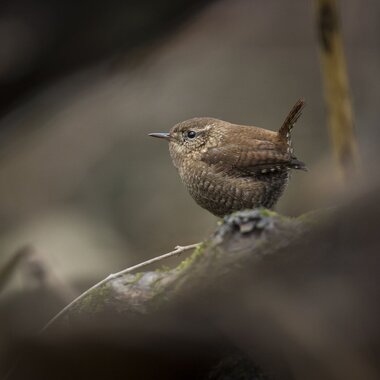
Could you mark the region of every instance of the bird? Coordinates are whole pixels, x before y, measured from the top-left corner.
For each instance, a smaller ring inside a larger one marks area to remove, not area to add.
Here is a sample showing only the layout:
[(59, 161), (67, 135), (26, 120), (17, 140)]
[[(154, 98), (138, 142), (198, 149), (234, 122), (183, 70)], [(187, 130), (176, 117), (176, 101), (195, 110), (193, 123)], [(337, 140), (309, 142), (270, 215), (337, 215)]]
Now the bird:
[(160, 133), (150, 133), (149, 136), (169, 141), (169, 149), (172, 160), (185, 186), (195, 201), (202, 207), (218, 217), (223, 217), (237, 211), (261, 207), (272, 209), (284, 191), (289, 179), (290, 169), (307, 170), (306, 165), (295, 157), (292, 146), (291, 131), (301, 114), (305, 104), (304, 99), (299, 99), (292, 108), (277, 132), (253, 126), (235, 124), (214, 118), (208, 117), (197, 117), (178, 123), (171, 128), (170, 132)]

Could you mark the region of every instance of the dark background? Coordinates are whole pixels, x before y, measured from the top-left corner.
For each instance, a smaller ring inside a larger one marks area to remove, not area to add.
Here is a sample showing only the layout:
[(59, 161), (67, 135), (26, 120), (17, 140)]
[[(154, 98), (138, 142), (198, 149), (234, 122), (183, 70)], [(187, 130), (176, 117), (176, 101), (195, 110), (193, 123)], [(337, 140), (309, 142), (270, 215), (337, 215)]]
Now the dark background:
[[(293, 134), (296, 155), (308, 165), (309, 172), (294, 173), (286, 193), (278, 204), (278, 210), (287, 215), (297, 215), (315, 209), (335, 205), (366, 187), (366, 182), (353, 183), (347, 188), (340, 179), (331, 151), (328, 134), (319, 63), (316, 23), (312, 1), (225, 0), (221, 1), (31, 1), (13, 0), (0, 3), (0, 264), (4, 264), (15, 251), (26, 244), (33, 250), (32, 259), (19, 269), (1, 295), (3, 311), (14, 296), (22, 298), (16, 304), (17, 317), (24, 323), (25, 300), (21, 295), (47, 288), (58, 289), (64, 299), (69, 299), (85, 286), (127, 266), (170, 250), (177, 244), (190, 244), (204, 239), (215, 227), (217, 219), (196, 205), (184, 189), (170, 160), (166, 144), (146, 137), (149, 132), (167, 131), (177, 122), (196, 116), (211, 116), (237, 123), (254, 125), (274, 130), (278, 129), (291, 106), (300, 96), (306, 99), (307, 107)], [(341, 1), (341, 19), (363, 168), (370, 181), (377, 179), (378, 121), (380, 49), (380, 3), (374, 0), (356, 1)], [(39, 309), (41, 325), (57, 307), (57, 303), (44, 302), (45, 309)]]

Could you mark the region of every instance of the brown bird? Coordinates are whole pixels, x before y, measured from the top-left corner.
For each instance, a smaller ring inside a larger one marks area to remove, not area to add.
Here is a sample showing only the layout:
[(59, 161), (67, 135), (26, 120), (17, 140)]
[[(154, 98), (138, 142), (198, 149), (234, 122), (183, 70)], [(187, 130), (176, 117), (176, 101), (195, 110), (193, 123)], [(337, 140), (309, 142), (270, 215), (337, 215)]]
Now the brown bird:
[(169, 149), (173, 162), (190, 194), (199, 205), (217, 216), (222, 217), (235, 211), (260, 207), (272, 208), (282, 194), (288, 182), (290, 169), (306, 170), (305, 164), (294, 156), (291, 144), (291, 129), (300, 116), (305, 103), (301, 98), (291, 110), (278, 132), (271, 131), (251, 126), (238, 125), (212, 118), (193, 118), (177, 124), (167, 133), (151, 133), (150, 136), (164, 139), (169, 142)]

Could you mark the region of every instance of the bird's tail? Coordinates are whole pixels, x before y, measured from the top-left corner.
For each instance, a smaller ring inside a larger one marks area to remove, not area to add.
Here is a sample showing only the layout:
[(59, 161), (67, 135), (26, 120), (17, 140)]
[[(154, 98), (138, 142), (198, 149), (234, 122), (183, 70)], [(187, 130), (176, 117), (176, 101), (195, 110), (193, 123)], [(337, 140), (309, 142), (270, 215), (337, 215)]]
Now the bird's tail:
[(293, 127), (301, 115), (303, 109), (305, 105), (305, 103), (304, 99), (299, 99), (293, 107), (286, 118), (284, 122), (279, 130), (279, 135), (285, 139), (290, 139), (290, 133)]
[(278, 132), (281, 138), (286, 141), (288, 147), (288, 151), (292, 156), (291, 167), (295, 169), (307, 170), (305, 164), (302, 162), (297, 160), (293, 154), (293, 151), (291, 139), (291, 131), (297, 121), (301, 115), (304, 107), (305, 103), (304, 99), (299, 99), (292, 108), (282, 125)]
[(308, 170), (304, 162), (297, 160), (299, 159), (293, 158), (292, 158), (289, 164), (289, 166), (290, 168), (299, 170), (308, 171)]

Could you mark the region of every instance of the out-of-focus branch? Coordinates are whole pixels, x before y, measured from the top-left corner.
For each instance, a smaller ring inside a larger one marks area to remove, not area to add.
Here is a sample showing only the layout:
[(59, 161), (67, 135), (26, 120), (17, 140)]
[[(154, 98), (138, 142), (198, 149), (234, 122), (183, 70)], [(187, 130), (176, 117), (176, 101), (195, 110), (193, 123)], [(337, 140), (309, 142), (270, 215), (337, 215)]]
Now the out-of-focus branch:
[(320, 52), (321, 62), (321, 69), (324, 81), (325, 95), (328, 111), (329, 127), (333, 145), (334, 154), (337, 160), (343, 176), (346, 181), (351, 177), (357, 168), (358, 162), (358, 151), (357, 142), (354, 129), (354, 120), (344, 52), (336, 0), (315, 0), (316, 2)]
[(0, 269), (0, 294), (8, 285), (15, 274), (20, 272), (22, 278), (29, 288), (34, 285), (37, 285), (38, 287), (52, 290), (63, 302), (67, 302), (75, 296), (77, 292), (71, 288), (71, 286), (65, 283), (57, 276), (52, 268), (48, 264), (43, 256), (39, 254), (33, 246), (29, 245), (24, 245), (13, 253), (9, 259)]
[(32, 246), (23, 246), (17, 250), (5, 264), (4, 266), (0, 268), (0, 293), (9, 281), (12, 276), (19, 267), (19, 265), (34, 254)]

